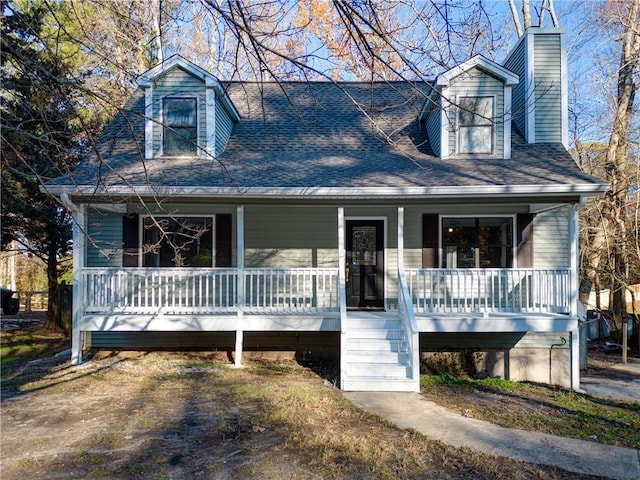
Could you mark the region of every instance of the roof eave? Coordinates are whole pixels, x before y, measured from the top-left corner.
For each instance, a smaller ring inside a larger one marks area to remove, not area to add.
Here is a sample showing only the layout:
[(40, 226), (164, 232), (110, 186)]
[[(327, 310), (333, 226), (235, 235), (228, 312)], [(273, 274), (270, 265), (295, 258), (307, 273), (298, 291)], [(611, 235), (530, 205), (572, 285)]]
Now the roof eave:
[(447, 86), (456, 78), (470, 70), (476, 67), (494, 76), (504, 82), (505, 86), (513, 86), (519, 83), (519, 76), (504, 67), (481, 55), (477, 55), (455, 67), (439, 75), (436, 79), (436, 86)]
[(577, 196), (582, 197), (598, 196), (608, 190), (608, 184), (579, 184), (529, 185), (444, 186), (436, 187), (264, 187), (211, 187), (189, 186), (168, 186), (162, 187), (142, 186), (138, 187), (126, 186), (97, 187), (93, 185), (83, 185), (73, 186), (51, 185), (41, 187), (41, 191), (57, 196), (64, 193), (74, 197), (94, 197), (101, 196), (118, 197), (145, 196), (168, 197), (178, 197), (191, 199), (208, 198), (256, 198), (289, 199), (301, 198), (310, 199), (360, 199), (364, 200), (395, 199), (476, 198), (533, 197)]

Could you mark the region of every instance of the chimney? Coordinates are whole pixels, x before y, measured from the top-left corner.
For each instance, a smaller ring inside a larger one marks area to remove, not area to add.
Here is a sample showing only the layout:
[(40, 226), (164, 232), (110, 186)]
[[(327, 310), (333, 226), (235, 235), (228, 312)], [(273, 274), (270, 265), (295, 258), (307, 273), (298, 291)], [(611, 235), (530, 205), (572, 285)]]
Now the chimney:
[(566, 30), (557, 28), (529, 28), (508, 56), (503, 65), (513, 72), (519, 75), (520, 83), (513, 87), (512, 105), (513, 121), (528, 143), (561, 143), (568, 147), (568, 101), (566, 44)]

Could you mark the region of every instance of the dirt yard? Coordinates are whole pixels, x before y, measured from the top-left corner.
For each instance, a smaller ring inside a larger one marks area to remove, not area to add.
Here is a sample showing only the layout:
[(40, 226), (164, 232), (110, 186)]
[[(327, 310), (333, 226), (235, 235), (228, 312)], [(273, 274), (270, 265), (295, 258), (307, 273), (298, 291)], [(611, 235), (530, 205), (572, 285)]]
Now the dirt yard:
[(461, 479), (569, 479), (586, 478), (550, 467), (538, 466), (449, 447), (410, 431), (401, 430), (352, 406), (335, 387), (335, 371), (323, 365), (299, 365), (291, 361), (270, 362), (254, 360), (244, 369), (233, 369), (225, 357), (196, 353), (100, 352), (81, 366), (70, 366), (67, 354), (28, 362), (3, 378), (0, 475), (3, 480), (50, 479), (221, 479), (240, 478), (263, 479), (410, 479), (440, 478)]

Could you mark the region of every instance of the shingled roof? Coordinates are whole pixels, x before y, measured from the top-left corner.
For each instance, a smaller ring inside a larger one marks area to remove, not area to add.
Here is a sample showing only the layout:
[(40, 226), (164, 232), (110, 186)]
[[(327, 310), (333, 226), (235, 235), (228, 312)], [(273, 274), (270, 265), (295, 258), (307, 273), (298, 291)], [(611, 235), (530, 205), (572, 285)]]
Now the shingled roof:
[(49, 185), (53, 190), (83, 186), (114, 187), (119, 186), (160, 188), (165, 187), (233, 187), (240, 191), (256, 187), (289, 188), (373, 188), (388, 187), (413, 188), (487, 186), (591, 185), (594, 190), (599, 183), (581, 171), (562, 144), (528, 144), (513, 128), (512, 159), (478, 158), (460, 158), (440, 159), (431, 151), (424, 126), (419, 124), (418, 117), (430, 88), (429, 84), (393, 83), (339, 83), (321, 82), (257, 83), (236, 82), (225, 84), (226, 91), (242, 117), (233, 130), (225, 152), (216, 158), (170, 158), (144, 159), (144, 93), (137, 90), (99, 139), (96, 154), (91, 155), (71, 175), (54, 180)]

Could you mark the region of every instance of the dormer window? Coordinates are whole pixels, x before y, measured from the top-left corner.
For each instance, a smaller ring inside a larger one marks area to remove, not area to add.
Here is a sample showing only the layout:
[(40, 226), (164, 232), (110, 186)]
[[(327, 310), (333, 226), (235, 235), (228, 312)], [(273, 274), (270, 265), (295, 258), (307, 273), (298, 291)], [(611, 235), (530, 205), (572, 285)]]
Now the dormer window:
[(172, 97), (163, 99), (163, 152), (167, 155), (195, 155), (197, 150), (197, 103), (195, 98), (180, 98)]
[(494, 98), (489, 96), (467, 97), (458, 97), (458, 153), (463, 154), (494, 154)]

